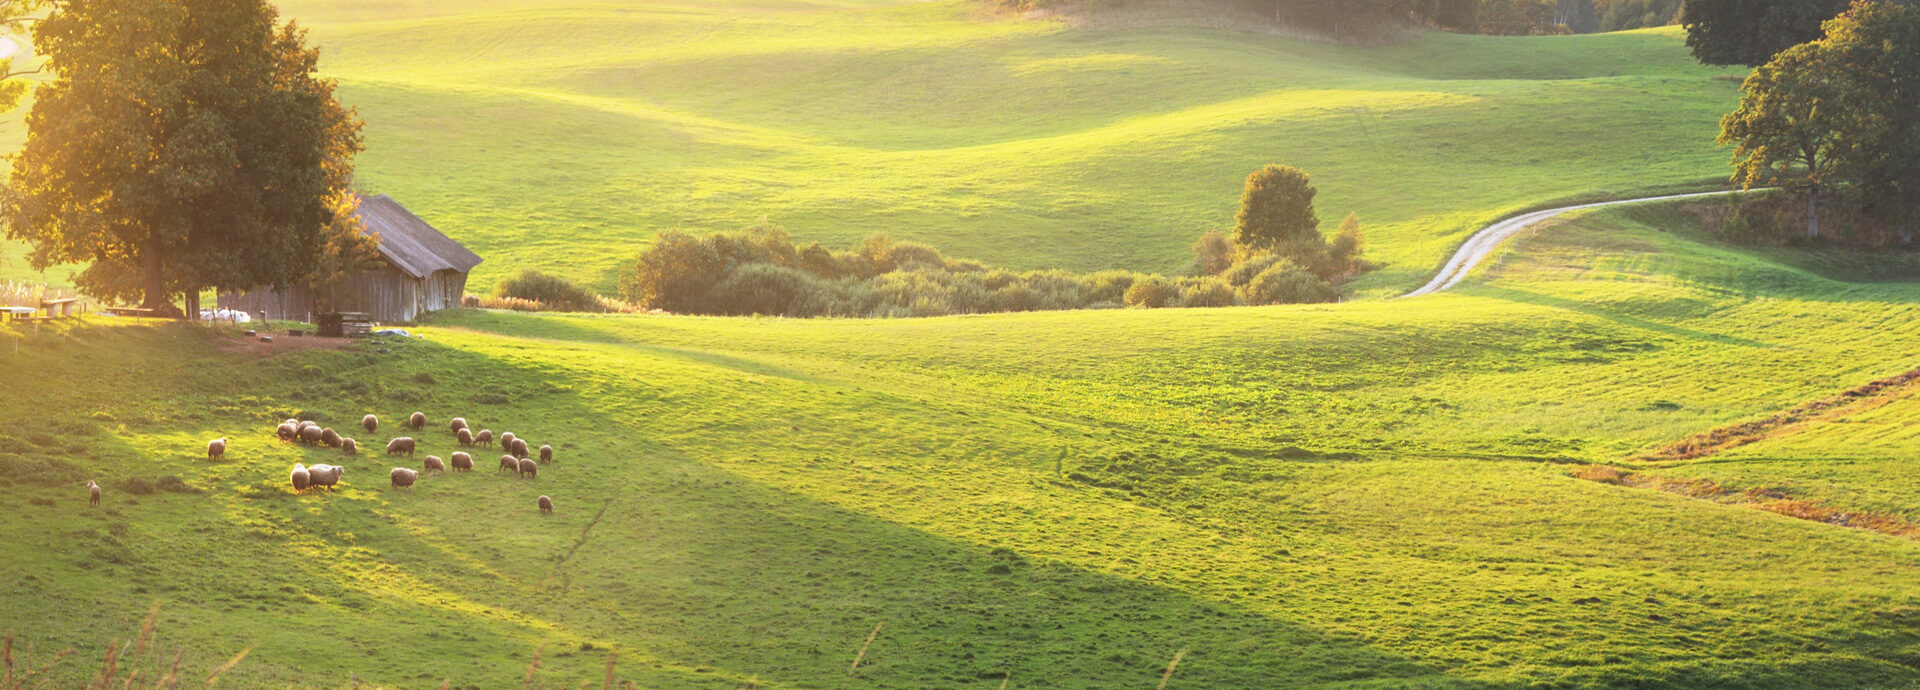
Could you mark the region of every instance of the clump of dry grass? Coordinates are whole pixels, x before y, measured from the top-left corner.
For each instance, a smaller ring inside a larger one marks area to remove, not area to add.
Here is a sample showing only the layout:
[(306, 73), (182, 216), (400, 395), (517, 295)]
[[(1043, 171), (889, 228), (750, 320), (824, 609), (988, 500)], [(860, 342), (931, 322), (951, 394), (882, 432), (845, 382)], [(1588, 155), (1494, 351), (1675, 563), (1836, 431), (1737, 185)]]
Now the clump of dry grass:
[(1611, 484), (1621, 484), (1622, 474), (1619, 469), (1608, 465), (1591, 464), (1574, 471), (1571, 475), (1576, 478), (1585, 480)]
[(78, 294), (68, 289), (51, 287), (40, 283), (17, 281), (0, 281), (0, 306), (38, 307), (43, 299), (56, 299), (79, 298)]
[[(116, 688), (123, 690), (146, 686), (142, 675), (156, 676), (151, 687), (159, 690), (177, 687), (181, 678), (181, 667), (187, 650), (184, 645), (173, 655), (170, 662), (164, 661), (158, 649), (151, 644), (160, 606), (156, 604), (146, 615), (135, 638), (122, 643), (116, 642), (108, 644), (101, 663), (86, 686), (90, 690)], [(24, 690), (30, 681), (36, 681), (31, 687), (52, 687), (48, 673), (77, 650), (70, 647), (59, 652), (46, 662), (36, 667), (31, 663), (32, 649), (28, 649), (16, 659), (14, 634), (8, 633), (0, 643), (0, 663), (4, 663), (4, 676), (0, 676), (0, 690)], [(252, 648), (248, 647), (210, 671), (203, 681), (203, 688), (212, 688), (221, 676), (231, 670), (249, 655)]]
[[(502, 309), (526, 312), (550, 312), (583, 311), (576, 309), (560, 309), (547, 303), (517, 297), (487, 296), (468, 294), (463, 296), (462, 306), (470, 308)], [(644, 311), (629, 303), (599, 295), (594, 295), (599, 307), (589, 311), (599, 313), (635, 313)]]

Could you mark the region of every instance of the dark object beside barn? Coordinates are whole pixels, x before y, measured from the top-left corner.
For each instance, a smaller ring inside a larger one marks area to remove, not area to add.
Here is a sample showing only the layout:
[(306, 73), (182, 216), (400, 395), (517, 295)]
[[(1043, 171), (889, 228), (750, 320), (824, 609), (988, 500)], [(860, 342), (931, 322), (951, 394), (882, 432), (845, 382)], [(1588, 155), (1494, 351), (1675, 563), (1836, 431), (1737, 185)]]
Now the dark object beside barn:
[(363, 272), (324, 289), (300, 284), (284, 289), (262, 288), (240, 294), (220, 294), (218, 301), (220, 308), (244, 311), (272, 319), (309, 320), (315, 318), (313, 294), (320, 290), (330, 291), (330, 307), (341, 312), (366, 314), (372, 321), (387, 322), (413, 321), (427, 313), (460, 305), (469, 271), (483, 259), (411, 213), (388, 196), (382, 195), (362, 198), (358, 212), (366, 233), (379, 235), (382, 264), (378, 269)]

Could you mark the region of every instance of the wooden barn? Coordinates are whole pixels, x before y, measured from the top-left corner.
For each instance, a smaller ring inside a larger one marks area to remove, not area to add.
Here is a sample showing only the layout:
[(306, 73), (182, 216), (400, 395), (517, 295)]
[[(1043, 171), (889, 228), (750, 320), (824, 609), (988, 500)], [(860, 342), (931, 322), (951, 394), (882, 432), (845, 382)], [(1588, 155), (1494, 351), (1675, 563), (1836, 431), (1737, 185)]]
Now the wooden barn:
[[(387, 195), (362, 198), (358, 212), (367, 233), (379, 235), (382, 267), (361, 273), (330, 288), (332, 310), (344, 312), (365, 312), (378, 322), (410, 322), (427, 313), (460, 305), (469, 271), (483, 259), (417, 217)], [(296, 285), (285, 289), (261, 289), (239, 294), (219, 294), (219, 308), (243, 311), (263, 318), (313, 321), (313, 287)]]

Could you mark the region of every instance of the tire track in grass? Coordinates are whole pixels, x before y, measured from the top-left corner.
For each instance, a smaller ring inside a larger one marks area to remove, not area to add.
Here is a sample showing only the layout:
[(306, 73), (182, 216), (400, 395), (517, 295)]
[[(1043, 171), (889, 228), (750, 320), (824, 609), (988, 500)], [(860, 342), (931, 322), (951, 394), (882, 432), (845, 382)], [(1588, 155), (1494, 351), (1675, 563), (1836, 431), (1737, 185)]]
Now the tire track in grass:
[(570, 589), (570, 576), (562, 571), (582, 546), (587, 542), (593, 530), (602, 520), (604, 516), (618, 496), (612, 496), (607, 499), (589, 522), (582, 530), (579, 536), (556, 563), (542, 583), (542, 589), (550, 589), (553, 579), (557, 574), (561, 579), (561, 589), (563, 593)]

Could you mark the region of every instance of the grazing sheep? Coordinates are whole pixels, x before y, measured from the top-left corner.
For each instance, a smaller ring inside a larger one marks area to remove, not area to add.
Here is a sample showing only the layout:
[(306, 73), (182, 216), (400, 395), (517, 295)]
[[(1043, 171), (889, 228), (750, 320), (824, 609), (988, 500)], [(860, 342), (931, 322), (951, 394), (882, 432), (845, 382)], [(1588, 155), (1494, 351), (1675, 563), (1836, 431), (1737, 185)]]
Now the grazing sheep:
[(296, 428), (302, 424), (301, 420), (294, 418), (288, 418), (283, 420), (283, 424), (287, 424), (295, 426)]
[(449, 429), (450, 433), (457, 433), (459, 430), (468, 428), (468, 424), (464, 418), (460, 417), (453, 417), (449, 424)]
[(538, 468), (537, 463), (530, 459), (518, 459), (518, 470), (522, 478), (537, 478)]
[(343, 437), (333, 429), (329, 428), (323, 428), (321, 436), (321, 440), (322, 444), (330, 448), (337, 448), (341, 446)]
[(368, 414), (363, 417), (362, 424), (367, 433), (373, 433), (377, 430), (378, 424), (378, 420), (376, 416), (372, 414)]
[(550, 463), (553, 459), (553, 450), (550, 445), (544, 444), (539, 449), (539, 461), (543, 464)]
[(510, 452), (512, 447), (513, 442), (517, 437), (511, 432), (504, 432), (500, 437), (501, 448)]
[(322, 441), (323, 437), (323, 430), (317, 426), (310, 425), (301, 427), (299, 434), (300, 440), (307, 445), (314, 445)]
[(86, 485), (89, 491), (89, 507), (95, 507), (99, 506), (101, 502), (102, 492), (101, 488), (95, 481), (89, 480)]
[(317, 487), (327, 487), (330, 491), (334, 489), (344, 473), (344, 467), (321, 464), (308, 467), (310, 486)]
[(410, 487), (414, 484), (418, 477), (418, 473), (410, 468), (398, 467), (390, 469), (390, 482), (392, 487), (397, 488), (405, 488)]
[(459, 444), (464, 447), (469, 447), (474, 445), (474, 439), (473, 435), (469, 429), (462, 427), (456, 433), (456, 438)]
[(552, 501), (547, 495), (542, 495), (538, 497), (537, 502), (539, 509), (542, 514), (550, 514), (554, 511)]
[(528, 445), (524, 439), (516, 438), (511, 445), (511, 452), (518, 458), (526, 458), (529, 454)]
[(410, 437), (399, 437), (391, 440), (386, 448), (387, 454), (404, 454), (410, 457), (414, 454), (416, 444), (414, 439)]
[(426, 422), (426, 417), (423, 412), (416, 411), (409, 417), (409, 425), (412, 429), (417, 430), (423, 429)]
[(482, 429), (474, 435), (474, 445), (491, 446), (493, 439), (493, 432), (489, 429)]
[(456, 471), (471, 471), (473, 467), (472, 457), (467, 452), (454, 452), (450, 457), (450, 461), (452, 468)]
[(436, 456), (429, 455), (425, 459), (423, 467), (424, 471), (437, 471), (444, 472), (448, 469), (442, 459)]
[(302, 463), (296, 463), (293, 468), (290, 475), (290, 482), (293, 489), (296, 493), (303, 493), (311, 484), (311, 478), (309, 470)]
[(292, 442), (296, 438), (299, 428), (297, 424), (291, 423), (282, 423), (277, 427), (276, 432), (277, 437), (283, 442)]
[(209, 442), (207, 447), (208, 459), (211, 461), (218, 460), (222, 458), (226, 449), (227, 443), (227, 439), (223, 437)]
[(353, 455), (357, 453), (357, 442), (351, 438), (343, 438), (340, 443), (340, 447), (344, 455)]
[(518, 460), (511, 455), (502, 455), (499, 461), (499, 469), (518, 472), (519, 464)]

